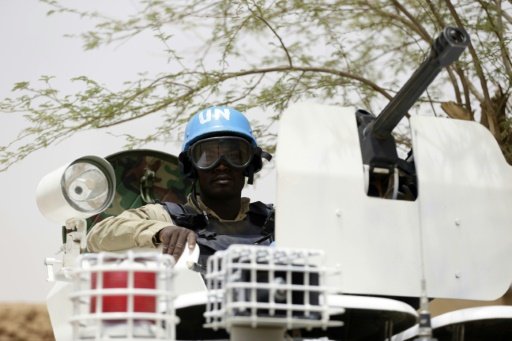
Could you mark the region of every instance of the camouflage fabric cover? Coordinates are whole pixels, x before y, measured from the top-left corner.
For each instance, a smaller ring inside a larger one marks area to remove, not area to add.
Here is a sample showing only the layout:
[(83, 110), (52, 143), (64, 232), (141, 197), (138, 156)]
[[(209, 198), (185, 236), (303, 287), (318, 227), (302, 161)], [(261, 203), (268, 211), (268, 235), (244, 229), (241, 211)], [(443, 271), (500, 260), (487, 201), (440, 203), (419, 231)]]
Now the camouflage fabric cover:
[(154, 203), (158, 201), (170, 201), (180, 203), (185, 203), (187, 194), (190, 192), (192, 184), (191, 180), (181, 175), (177, 156), (153, 150), (140, 149), (124, 151), (108, 156), (105, 159), (110, 162), (114, 169), (116, 180), (116, 193), (113, 201), (110, 207), (102, 213), (91, 217), (87, 220), (88, 226), (88, 230), (96, 223), (109, 216), (116, 215), (127, 209), (139, 207), (148, 203)]

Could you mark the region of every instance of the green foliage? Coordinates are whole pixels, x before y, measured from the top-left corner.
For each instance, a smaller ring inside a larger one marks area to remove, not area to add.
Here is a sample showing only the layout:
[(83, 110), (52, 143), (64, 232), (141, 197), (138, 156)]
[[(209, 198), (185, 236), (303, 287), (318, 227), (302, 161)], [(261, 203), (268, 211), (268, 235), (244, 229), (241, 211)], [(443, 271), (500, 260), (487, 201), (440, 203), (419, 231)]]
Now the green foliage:
[[(149, 137), (126, 136), (130, 146), (173, 137), (190, 115), (209, 104), (228, 104), (243, 110), (262, 108), (271, 113), (271, 120), (257, 125), (257, 132), (268, 148), (273, 149), (275, 138), (268, 129), (290, 103), (306, 99), (332, 104), (354, 105), (378, 113), (425, 56), (433, 39), (447, 25), (464, 27), (472, 36), (472, 45), (459, 61), (441, 74), (415, 108), (418, 112), (477, 120), (490, 129), (501, 145), (508, 160), (512, 161), (510, 105), (509, 99), (512, 81), (512, 66), (509, 47), (511, 42), (512, 5), (501, 1), (443, 0), (416, 0), (412, 1), (314, 0), (257, 0), (173, 1), (139, 0), (143, 8), (133, 16), (119, 19), (107, 17), (99, 13), (66, 8), (57, 0), (43, 0), (49, 7), (48, 15), (67, 14), (94, 21), (94, 27), (78, 36), (86, 50), (124, 41), (144, 32), (149, 32), (161, 42), (172, 70), (177, 71), (150, 76), (141, 73), (140, 78), (127, 81), (123, 89), (114, 92), (84, 75), (71, 80), (81, 86), (74, 94), (65, 94), (52, 86), (51, 77), (42, 77), (39, 83), (18, 82), (13, 87), (13, 97), (0, 101), (0, 112), (23, 114), (31, 124), (10, 144), (0, 148), (0, 168), (4, 170), (32, 152), (67, 137), (80, 130), (105, 128), (158, 113), (166, 119)], [(191, 42), (193, 48), (179, 46), (176, 38), (192, 32), (203, 39)]]

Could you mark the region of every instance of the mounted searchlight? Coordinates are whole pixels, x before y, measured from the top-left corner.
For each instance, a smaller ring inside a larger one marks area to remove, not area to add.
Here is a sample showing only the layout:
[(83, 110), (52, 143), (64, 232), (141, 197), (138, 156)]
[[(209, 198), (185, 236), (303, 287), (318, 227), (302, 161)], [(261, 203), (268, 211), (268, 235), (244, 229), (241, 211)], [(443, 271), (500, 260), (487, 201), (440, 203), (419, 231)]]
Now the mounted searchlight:
[(84, 156), (44, 176), (38, 185), (36, 192), (36, 200), (38, 207), (41, 212), (47, 219), (57, 223), (63, 224), (68, 220), (74, 218), (87, 218), (96, 214), (100, 213), (109, 207), (115, 195), (115, 176), (113, 168), (110, 163), (101, 157), (93, 156)]

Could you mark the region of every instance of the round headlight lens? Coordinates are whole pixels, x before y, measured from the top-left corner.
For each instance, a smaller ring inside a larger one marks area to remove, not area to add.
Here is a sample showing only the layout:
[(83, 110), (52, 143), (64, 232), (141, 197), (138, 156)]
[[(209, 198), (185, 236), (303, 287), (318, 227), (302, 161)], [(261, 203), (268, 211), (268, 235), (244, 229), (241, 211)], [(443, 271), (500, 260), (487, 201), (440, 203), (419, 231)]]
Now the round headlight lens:
[(63, 193), (68, 203), (75, 209), (82, 212), (91, 213), (100, 212), (107, 208), (113, 195), (112, 187), (109, 183), (109, 178), (104, 170), (93, 163), (81, 160), (70, 165), (65, 171), (63, 175), (61, 184)]

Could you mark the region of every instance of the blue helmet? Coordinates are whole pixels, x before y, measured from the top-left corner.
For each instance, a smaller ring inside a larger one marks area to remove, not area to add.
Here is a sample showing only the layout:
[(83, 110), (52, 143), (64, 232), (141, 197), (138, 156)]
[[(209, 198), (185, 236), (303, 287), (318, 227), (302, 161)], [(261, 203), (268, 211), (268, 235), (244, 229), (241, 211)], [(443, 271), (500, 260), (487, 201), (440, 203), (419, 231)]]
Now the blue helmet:
[(186, 152), (194, 142), (208, 137), (222, 135), (233, 135), (242, 137), (249, 141), (255, 147), (257, 147), (257, 143), (253, 135), (249, 121), (242, 113), (232, 108), (225, 106), (212, 106), (197, 113), (190, 119), (186, 127), (184, 141), (182, 148), (182, 152)]
[(180, 165), (183, 173), (192, 179), (196, 178), (196, 172), (187, 155), (189, 149), (195, 142), (209, 137), (226, 135), (231, 136), (239, 136), (249, 141), (254, 146), (254, 154), (251, 163), (246, 168), (244, 172), (249, 179), (248, 182), (252, 184), (254, 172), (255, 173), (262, 169), (262, 158), (270, 160), (272, 156), (259, 148), (248, 120), (242, 113), (230, 107), (224, 106), (212, 106), (201, 111), (192, 116), (186, 127), (182, 150), (179, 156)]

